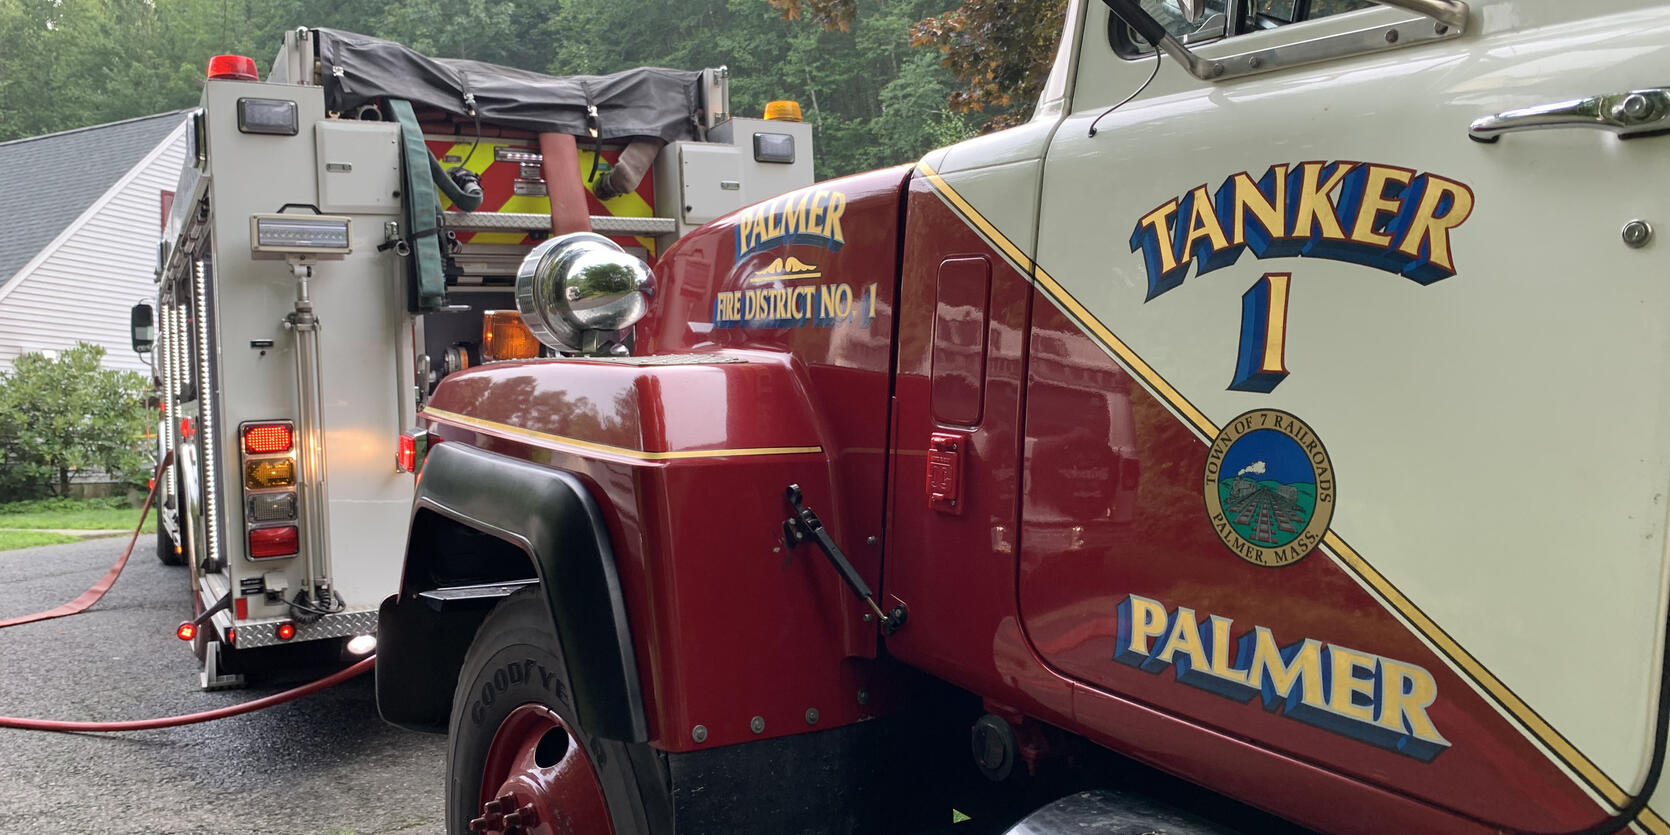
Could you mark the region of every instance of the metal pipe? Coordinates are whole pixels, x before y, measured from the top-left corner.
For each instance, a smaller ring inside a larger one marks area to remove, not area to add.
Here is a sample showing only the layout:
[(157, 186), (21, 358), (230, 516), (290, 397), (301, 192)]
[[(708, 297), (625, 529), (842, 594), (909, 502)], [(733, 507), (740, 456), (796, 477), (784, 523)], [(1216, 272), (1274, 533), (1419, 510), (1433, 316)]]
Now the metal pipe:
[(294, 312), (286, 319), (295, 334), (296, 347), (298, 406), (297, 416), (298, 456), (298, 485), (302, 507), (305, 514), (303, 525), (306, 535), (307, 551), (305, 559), (307, 572), (303, 580), (303, 589), (312, 605), (327, 609), (333, 608), (333, 600), (321, 600), (319, 586), (329, 595), (332, 584), (329, 547), (329, 515), (323, 425), (320, 358), (318, 348), (319, 319), (314, 314), (308, 287), (312, 267), (305, 264), (294, 264), (293, 269), (297, 279), (297, 296)]

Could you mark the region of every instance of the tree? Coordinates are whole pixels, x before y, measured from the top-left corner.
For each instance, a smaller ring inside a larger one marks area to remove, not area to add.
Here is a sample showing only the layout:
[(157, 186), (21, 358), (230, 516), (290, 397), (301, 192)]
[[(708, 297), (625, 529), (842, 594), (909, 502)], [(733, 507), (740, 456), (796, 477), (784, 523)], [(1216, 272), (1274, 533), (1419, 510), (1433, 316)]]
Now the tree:
[[(948, 104), (956, 113), (987, 113), (986, 128), (995, 129), (1020, 122), (1035, 101), (1051, 65), (1064, 22), (1066, 0), (963, 0), (960, 6), (945, 13), (921, 19), (911, 27), (912, 45), (936, 47), (942, 55), (942, 63), (962, 86), (949, 94)], [(833, 30), (848, 31), (862, 12), (859, 0), (769, 0), (789, 19), (806, 19)]]
[(789, 20), (767, 0), (366, 0), (349, 4), (337, 0), (0, 0), (0, 141), (193, 106), (197, 102), (208, 57), (222, 53), (250, 55), (263, 65), (276, 52), (283, 32), (298, 25), (331, 27), (388, 38), (435, 56), (468, 58), (559, 75), (609, 72), (634, 66), (655, 65), (692, 69), (726, 64), (732, 71), (732, 111), (757, 116), (770, 99), (800, 100), (817, 138), (817, 175), (822, 178), (914, 160), (933, 147), (968, 133), (968, 119), (946, 104), (958, 83), (930, 50), (912, 49), (911, 26), (921, 20), (941, 20), (960, 0), (892, 0), (851, 5), (840, 26), (825, 26), (820, 19)]
[(45, 495), (66, 496), (73, 478), (89, 471), (101, 471), (124, 482), (142, 477), (148, 463), (142, 438), (151, 425), (152, 413), (145, 406), (146, 381), (138, 373), (100, 368), (104, 347), (80, 342), (56, 357), (38, 353), (19, 356), (10, 373), (0, 373), (0, 497), (27, 498)]

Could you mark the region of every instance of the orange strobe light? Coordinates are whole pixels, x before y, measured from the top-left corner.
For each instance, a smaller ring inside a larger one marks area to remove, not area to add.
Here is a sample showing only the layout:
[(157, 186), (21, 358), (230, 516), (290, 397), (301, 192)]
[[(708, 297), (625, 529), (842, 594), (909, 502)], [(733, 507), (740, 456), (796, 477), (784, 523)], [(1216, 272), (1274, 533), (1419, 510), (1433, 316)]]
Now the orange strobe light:
[(764, 110), (763, 119), (768, 120), (799, 122), (803, 121), (802, 112), (798, 102), (790, 100), (769, 101)]

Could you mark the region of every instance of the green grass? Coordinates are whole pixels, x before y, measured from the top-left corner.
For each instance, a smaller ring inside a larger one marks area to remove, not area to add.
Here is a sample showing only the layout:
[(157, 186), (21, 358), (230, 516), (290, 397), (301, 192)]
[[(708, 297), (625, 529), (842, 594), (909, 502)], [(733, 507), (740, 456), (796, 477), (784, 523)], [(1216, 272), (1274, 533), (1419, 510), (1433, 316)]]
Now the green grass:
[[(0, 529), (26, 529), (131, 530), (139, 517), (140, 510), (131, 506), (123, 498), (97, 498), (93, 499), (46, 499), (6, 503), (0, 503)], [(147, 516), (144, 531), (155, 532), (156, 517), (153, 512)]]
[(80, 541), (79, 537), (40, 531), (21, 530), (0, 530), (0, 551), (10, 550), (48, 545), (63, 544)]

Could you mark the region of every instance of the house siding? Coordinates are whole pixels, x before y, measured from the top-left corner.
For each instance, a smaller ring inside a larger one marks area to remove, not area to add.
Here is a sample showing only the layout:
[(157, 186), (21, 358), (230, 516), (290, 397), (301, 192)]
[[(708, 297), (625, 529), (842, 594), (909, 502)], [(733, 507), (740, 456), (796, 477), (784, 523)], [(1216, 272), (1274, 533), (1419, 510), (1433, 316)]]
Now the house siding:
[(129, 309), (135, 302), (154, 299), (156, 253), (161, 234), (161, 194), (175, 189), (185, 156), (184, 130), (176, 130), (164, 140), (162, 152), (140, 164), (140, 168), (118, 191), (97, 202), (70, 227), (70, 233), (40, 263), (13, 278), (12, 289), (0, 298), (0, 372), (9, 370), (14, 359), (23, 353), (67, 350), (81, 340), (105, 346), (104, 366), (149, 374), (149, 366), (131, 350)]

